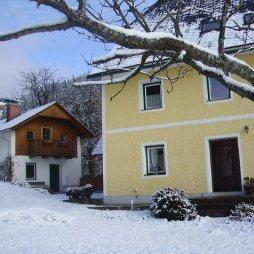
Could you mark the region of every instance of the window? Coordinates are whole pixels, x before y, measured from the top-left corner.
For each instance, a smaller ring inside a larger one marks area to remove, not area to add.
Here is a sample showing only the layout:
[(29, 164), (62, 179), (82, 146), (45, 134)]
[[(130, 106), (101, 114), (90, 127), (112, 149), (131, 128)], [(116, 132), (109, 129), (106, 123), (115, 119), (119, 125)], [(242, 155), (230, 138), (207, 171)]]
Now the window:
[(148, 83), (143, 85), (144, 107), (144, 110), (162, 108), (162, 95), (161, 82), (154, 82), (152, 83)]
[(206, 33), (214, 30), (217, 31), (220, 29), (220, 22), (216, 20), (212, 21), (211, 21), (207, 23), (204, 23), (202, 27), (202, 33)]
[(60, 133), (60, 142), (64, 143), (68, 142), (68, 135), (65, 133)]
[(250, 25), (254, 23), (254, 13), (246, 13), (248, 14), (244, 14), (244, 25)]
[(36, 180), (36, 164), (34, 163), (27, 163), (26, 166), (26, 179), (29, 180)]
[(34, 132), (32, 131), (26, 131), (26, 140), (33, 140), (34, 138)]
[(44, 127), (42, 130), (42, 139), (45, 141), (51, 141), (52, 139), (52, 129), (50, 128)]
[(145, 147), (146, 163), (146, 175), (162, 175), (166, 174), (165, 159), (164, 149), (164, 145), (158, 145), (154, 146), (147, 146)]
[(228, 99), (231, 97), (230, 92), (221, 82), (216, 79), (211, 78), (207, 78), (207, 86), (208, 96), (208, 100), (211, 101), (219, 100)]

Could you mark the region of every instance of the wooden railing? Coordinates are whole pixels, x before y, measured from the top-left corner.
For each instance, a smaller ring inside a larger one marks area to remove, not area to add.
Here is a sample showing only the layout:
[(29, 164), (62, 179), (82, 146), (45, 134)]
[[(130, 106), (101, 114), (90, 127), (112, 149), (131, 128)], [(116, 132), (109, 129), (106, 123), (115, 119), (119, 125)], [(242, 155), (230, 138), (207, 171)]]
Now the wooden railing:
[(34, 140), (31, 140), (27, 141), (27, 154), (30, 157), (40, 156), (45, 157), (54, 157), (58, 158), (62, 157), (71, 158), (77, 157), (77, 144), (74, 142), (65, 142), (53, 141)]

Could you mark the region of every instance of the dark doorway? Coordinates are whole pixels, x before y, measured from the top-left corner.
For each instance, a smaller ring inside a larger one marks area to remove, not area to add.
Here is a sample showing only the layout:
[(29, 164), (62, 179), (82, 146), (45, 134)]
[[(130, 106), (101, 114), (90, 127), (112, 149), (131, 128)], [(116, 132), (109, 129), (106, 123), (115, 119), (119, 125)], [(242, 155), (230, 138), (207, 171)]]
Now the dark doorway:
[(220, 192), (241, 191), (242, 189), (241, 182), (240, 165), (238, 145), (238, 141), (237, 138), (229, 138), (227, 139), (223, 139), (210, 141), (211, 168), (212, 173), (213, 189), (214, 192)]
[(55, 164), (51, 164), (53, 165), (50, 165), (50, 189), (55, 192), (59, 192), (60, 188), (59, 173), (59, 165)]

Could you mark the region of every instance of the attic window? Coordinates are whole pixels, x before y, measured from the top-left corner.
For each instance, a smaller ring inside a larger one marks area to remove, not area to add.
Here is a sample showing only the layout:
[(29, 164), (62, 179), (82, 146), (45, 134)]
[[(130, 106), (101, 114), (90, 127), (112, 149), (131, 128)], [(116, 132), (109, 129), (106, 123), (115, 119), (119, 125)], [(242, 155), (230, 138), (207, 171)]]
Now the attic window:
[(34, 138), (34, 132), (30, 130), (29, 130), (27, 131), (26, 132), (26, 140), (33, 140)]
[(62, 143), (64, 143), (68, 142), (68, 135), (65, 133), (60, 133), (60, 137), (59, 135), (60, 139), (61, 144)]
[(246, 13), (248, 14), (244, 14), (244, 25), (250, 25), (254, 23), (254, 13)]
[(162, 94), (161, 83), (160, 81), (156, 82), (148, 83), (144, 84), (143, 87), (144, 106), (144, 110), (148, 110), (162, 108)]
[(204, 23), (202, 27), (202, 33), (206, 33), (214, 30), (217, 31), (220, 29), (220, 22), (217, 20), (213, 20), (215, 21), (211, 21), (207, 23)]
[(51, 141), (52, 139), (52, 128), (44, 127), (42, 129), (42, 140), (45, 141)]
[(230, 99), (231, 97), (230, 91), (219, 81), (215, 79), (207, 77), (207, 83), (208, 97), (208, 101), (212, 101), (223, 100)]

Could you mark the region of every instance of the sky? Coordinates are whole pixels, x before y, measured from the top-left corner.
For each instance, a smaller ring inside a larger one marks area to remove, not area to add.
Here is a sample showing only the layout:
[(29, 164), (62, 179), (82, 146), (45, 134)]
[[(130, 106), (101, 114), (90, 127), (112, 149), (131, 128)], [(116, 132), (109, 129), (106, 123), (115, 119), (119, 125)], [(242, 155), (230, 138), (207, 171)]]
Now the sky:
[[(18, 84), (18, 79), (21, 71), (36, 70), (41, 66), (51, 67), (53, 70), (57, 70), (56, 75), (60, 78), (68, 78), (86, 73), (91, 67), (87, 66), (84, 59), (91, 60), (91, 58), (102, 55), (106, 50), (103, 44), (85, 39), (85, 37), (72, 30), (67, 30), (69, 31), (36, 34), (13, 40), (6, 42), (0, 42), (0, 97), (6, 97), (11, 98), (14, 93), (14, 89)], [(0, 13), (0, 33), (19, 28), (25, 25), (38, 24), (45, 22), (57, 20), (61, 16), (53, 10), (47, 7), (43, 7), (37, 8), (35, 3), (25, 0), (0, 0), (1, 4)]]

